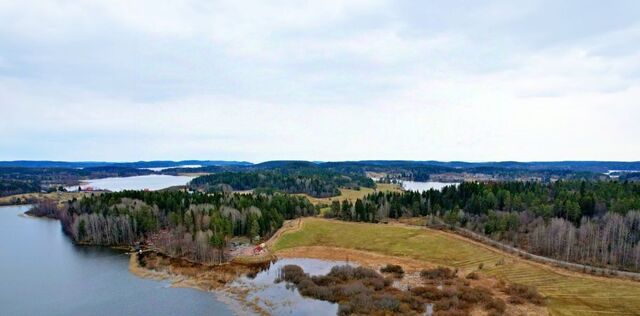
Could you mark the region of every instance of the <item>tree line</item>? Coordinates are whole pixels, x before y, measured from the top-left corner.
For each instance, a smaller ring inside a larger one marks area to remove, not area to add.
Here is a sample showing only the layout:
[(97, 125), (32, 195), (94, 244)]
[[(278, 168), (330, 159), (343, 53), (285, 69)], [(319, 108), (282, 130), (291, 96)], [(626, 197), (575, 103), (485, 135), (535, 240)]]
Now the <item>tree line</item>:
[(17, 180), (19, 179), (0, 179), (0, 197), (18, 194), (33, 192), (38, 192), (41, 190), (40, 181), (33, 179)]
[(106, 166), (102, 167), (88, 167), (83, 169), (61, 168), (41, 168), (19, 167), (0, 167), (0, 196), (47, 191), (63, 186), (77, 185), (81, 179), (88, 179), (112, 177), (121, 177), (154, 174), (151, 170), (122, 167), (117, 167)]
[(347, 201), (331, 203), (328, 215), (350, 221), (376, 222), (389, 218), (424, 216), (438, 217), (446, 223), (466, 228), (533, 253), (563, 260), (592, 265), (640, 271), (640, 183), (608, 181), (577, 181), (569, 180), (550, 183), (530, 182), (511, 182), (481, 183), (469, 182), (448, 186), (440, 191), (434, 189), (423, 192), (377, 192), (352, 202)]
[(281, 169), (260, 171), (242, 172), (225, 172), (197, 177), (190, 182), (190, 188), (207, 192), (214, 192), (236, 190), (247, 190), (254, 189), (272, 191), (279, 191), (292, 194), (297, 193), (304, 193), (314, 197), (327, 197), (339, 195), (341, 187), (358, 189), (362, 186), (367, 187), (374, 187), (375, 183), (370, 179), (361, 174), (340, 174), (329, 171), (316, 168), (310, 168), (308, 169), (280, 170)]
[(57, 217), (61, 220), (63, 229), (78, 243), (115, 246), (132, 245), (138, 242), (147, 242), (171, 256), (185, 257), (202, 262), (223, 262), (223, 248), (229, 239), (235, 236), (246, 236), (252, 239), (268, 237), (281, 227), (284, 220), (316, 214), (316, 210), (308, 200), (302, 197), (279, 194), (268, 195), (264, 194), (188, 193), (181, 191), (125, 191), (114, 193), (107, 193), (70, 201)]

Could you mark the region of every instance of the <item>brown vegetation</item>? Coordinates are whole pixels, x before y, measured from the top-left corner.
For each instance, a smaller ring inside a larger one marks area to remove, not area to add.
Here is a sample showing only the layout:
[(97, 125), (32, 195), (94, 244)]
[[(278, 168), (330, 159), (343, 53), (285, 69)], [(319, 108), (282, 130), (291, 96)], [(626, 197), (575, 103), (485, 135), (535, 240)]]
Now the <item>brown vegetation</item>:
[(98, 191), (94, 191), (92, 192), (62, 192), (40, 193), (29, 193), (0, 197), (0, 205), (11, 205), (34, 204), (44, 199), (50, 199), (56, 201), (59, 205), (70, 200), (74, 199), (80, 199), (83, 197), (91, 195), (98, 195), (104, 192)]
[(473, 272), (469, 273), (466, 277), (466, 279), (477, 280), (480, 278), (479, 274), (476, 272)]
[(380, 315), (391, 314), (416, 314), (424, 311), (424, 304), (404, 291), (399, 290), (390, 286), (392, 282), (373, 270), (364, 267), (340, 266), (334, 266), (326, 276), (308, 276), (301, 267), (294, 265), (288, 265), (283, 267), (278, 281), (285, 281), (293, 284), (297, 288), (301, 295), (331, 302), (339, 303), (339, 315), (362, 314)]
[[(323, 276), (309, 276), (299, 266), (288, 265), (282, 268), (279, 280), (289, 282), (297, 288), (301, 295), (331, 302), (339, 303), (339, 315), (361, 314), (382, 315), (397, 314), (408, 315), (424, 314), (427, 308), (433, 309), (434, 315), (467, 315), (480, 309), (489, 315), (505, 315), (508, 307), (504, 300), (486, 287), (472, 284), (469, 280), (458, 278), (455, 271), (444, 267), (422, 270), (420, 274), (423, 280), (421, 285), (402, 290), (392, 286), (392, 281), (369, 268), (347, 266), (334, 266), (328, 274)], [(543, 305), (544, 299), (533, 289), (517, 285), (511, 285), (503, 290), (512, 298)], [(382, 269), (389, 271), (397, 271), (403, 267), (388, 265)]]
[(40, 200), (35, 204), (33, 206), (30, 210), (25, 213), (32, 216), (40, 217), (57, 218), (58, 208), (58, 204), (54, 199), (45, 198)]
[(515, 304), (522, 304), (525, 302), (529, 302), (536, 305), (544, 305), (545, 303), (544, 297), (539, 293), (535, 287), (519, 284), (511, 284), (505, 288), (503, 292), (509, 295), (509, 302)]
[(434, 269), (427, 269), (423, 270), (420, 272), (420, 276), (424, 279), (429, 280), (443, 280), (452, 279), (456, 277), (456, 271), (454, 271), (448, 268), (444, 267), (438, 267)]
[(380, 272), (384, 273), (388, 273), (392, 274), (397, 277), (401, 277), (404, 275), (404, 271), (402, 267), (400, 265), (388, 264), (387, 265), (381, 268), (380, 267)]
[(130, 264), (130, 271), (141, 277), (160, 279), (169, 279), (173, 281), (173, 286), (180, 287), (188, 287), (197, 288), (203, 290), (209, 290), (218, 289), (244, 275), (253, 275), (269, 266), (270, 261), (255, 262), (243, 264), (235, 263), (235, 262), (216, 265), (206, 265), (179, 258), (175, 258), (153, 251), (147, 251), (140, 254), (132, 254), (132, 258)]

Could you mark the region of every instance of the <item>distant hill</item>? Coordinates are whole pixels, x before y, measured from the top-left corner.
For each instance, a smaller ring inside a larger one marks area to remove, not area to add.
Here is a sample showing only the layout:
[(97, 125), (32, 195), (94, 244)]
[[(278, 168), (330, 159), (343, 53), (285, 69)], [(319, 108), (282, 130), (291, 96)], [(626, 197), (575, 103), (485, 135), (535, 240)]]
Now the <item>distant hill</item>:
[(145, 168), (162, 168), (177, 167), (187, 165), (214, 166), (247, 166), (252, 165), (252, 163), (243, 161), (228, 161), (206, 160), (194, 160), (172, 161), (148, 161), (126, 162), (82, 161), (77, 162), (55, 161), (48, 161), (44, 160), (40, 161), (20, 160), (15, 161), (0, 161), (0, 167), (13, 167), (36, 168), (80, 168), (101, 167), (105, 167), (109, 166), (114, 167)]
[(76, 168), (99, 167), (113, 165), (113, 163), (105, 162), (77, 162), (55, 161), (45, 161), (18, 160), (16, 161), (0, 161), (0, 167), (10, 167), (33, 168)]
[(366, 168), (411, 168), (429, 169), (433, 172), (446, 172), (460, 169), (473, 171), (490, 170), (494, 169), (532, 171), (549, 170), (579, 172), (605, 173), (611, 170), (640, 171), (640, 161), (631, 162), (613, 161), (569, 161), (533, 162), (502, 161), (492, 162), (475, 162), (453, 161), (448, 162), (429, 160), (422, 161), (400, 160), (374, 160), (352, 161), (323, 162), (317, 161), (285, 160), (268, 161), (255, 164), (244, 161), (200, 160), (187, 160), (177, 161), (163, 160), (128, 162), (83, 161), (75, 162), (41, 160), (43, 161), (18, 160), (16, 161), (0, 161), (0, 167), (49, 168), (81, 168), (104, 167), (153, 168), (172, 168), (188, 165), (200, 165), (204, 168), (211, 167), (224, 167), (236, 170), (249, 169), (253, 170), (303, 168), (326, 168), (338, 170), (354, 170)]
[(413, 161), (391, 160), (365, 160), (367, 161), (341, 162), (328, 162), (327, 164), (339, 165), (350, 164), (358, 164), (366, 166), (392, 167), (423, 166), (443, 167), (457, 169), (486, 168), (514, 169), (529, 170), (563, 170), (581, 172), (587, 172), (604, 173), (610, 170), (636, 170), (640, 171), (640, 161), (629, 162), (615, 161), (568, 161), (532, 162), (503, 161), (495, 162), (475, 162), (453, 161), (449, 162), (437, 161)]
[(259, 169), (264, 169), (285, 168), (316, 168), (319, 164), (307, 161), (289, 160), (278, 160), (276, 161), (269, 161), (256, 164), (251, 166), (252, 168)]
[(441, 162), (433, 161), (426, 163), (430, 164), (456, 168), (491, 167), (497, 168), (535, 170), (562, 170), (579, 171), (603, 173), (612, 170), (640, 170), (640, 162), (598, 161), (572, 161), (538, 162), (519, 162), (513, 161), (491, 162), (470, 163), (468, 162)]

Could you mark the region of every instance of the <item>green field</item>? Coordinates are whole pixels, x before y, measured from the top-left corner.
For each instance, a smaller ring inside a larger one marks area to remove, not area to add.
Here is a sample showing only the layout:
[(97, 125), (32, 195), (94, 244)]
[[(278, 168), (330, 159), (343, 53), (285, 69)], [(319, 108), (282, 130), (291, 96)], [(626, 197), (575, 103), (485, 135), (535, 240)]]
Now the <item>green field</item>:
[(375, 189), (370, 188), (362, 187), (358, 190), (349, 189), (341, 188), (339, 189), (341, 193), (339, 196), (324, 198), (317, 198), (304, 194), (298, 194), (308, 198), (311, 203), (316, 204), (323, 204), (330, 205), (334, 200), (339, 201), (348, 200), (354, 202), (359, 198), (361, 199), (367, 195), (373, 193), (377, 191), (388, 192), (399, 192), (403, 190), (399, 185), (395, 184), (385, 184), (377, 183)]
[[(318, 219), (306, 219), (302, 229), (285, 234), (276, 243), (273, 249), (277, 250), (301, 246), (330, 246), (369, 251), (388, 255), (408, 257), (436, 264), (473, 270), (477, 268), (481, 262), (484, 266), (483, 272), (488, 275), (497, 277), (512, 282), (536, 286), (538, 290), (549, 298), (549, 310), (552, 315), (640, 315), (640, 282), (600, 278), (560, 271), (544, 266), (508, 256), (437, 230), (393, 225), (356, 223), (333, 221)], [(507, 258), (506, 264), (496, 265), (501, 258)]]

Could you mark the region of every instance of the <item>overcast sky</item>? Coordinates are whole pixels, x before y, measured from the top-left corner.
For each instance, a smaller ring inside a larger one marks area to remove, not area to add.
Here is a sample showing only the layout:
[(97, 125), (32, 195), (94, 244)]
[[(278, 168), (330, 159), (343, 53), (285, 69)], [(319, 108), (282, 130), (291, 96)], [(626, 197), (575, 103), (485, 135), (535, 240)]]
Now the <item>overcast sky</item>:
[(636, 1), (336, 1), (171, 1), (65, 1), (0, 0), (0, 160), (29, 159), (126, 161), (164, 159), (207, 159), (261, 161), (276, 159), (333, 160), (388, 159), (493, 161), (498, 160), (640, 160), (640, 3)]

